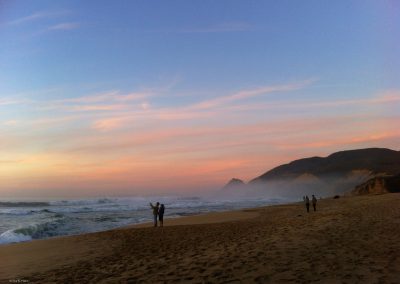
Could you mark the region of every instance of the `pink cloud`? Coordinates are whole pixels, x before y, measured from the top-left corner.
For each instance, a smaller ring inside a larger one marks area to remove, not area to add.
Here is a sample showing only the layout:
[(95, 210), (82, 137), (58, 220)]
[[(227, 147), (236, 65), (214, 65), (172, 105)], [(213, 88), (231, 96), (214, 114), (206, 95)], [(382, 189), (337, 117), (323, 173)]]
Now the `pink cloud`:
[(82, 112), (87, 111), (114, 111), (123, 110), (127, 108), (127, 106), (123, 104), (109, 104), (105, 105), (77, 105), (68, 107), (67, 105), (65, 108), (65, 110), (70, 111)]
[(380, 142), (394, 138), (400, 139), (400, 131), (394, 132), (389, 133), (385, 132), (359, 134), (342, 136), (340, 137), (334, 137), (330, 139), (326, 140), (322, 139), (318, 141), (308, 142), (302, 143), (280, 144), (278, 147), (281, 149), (297, 149), (301, 150), (305, 148), (310, 148), (314, 149), (319, 148), (323, 148), (335, 146), (336, 147), (342, 147), (349, 146), (353, 144), (357, 144), (369, 142), (375, 142), (380, 144)]
[(97, 94), (72, 98), (64, 99), (56, 102), (67, 103), (79, 103), (81, 104), (92, 103), (107, 102), (105, 103), (115, 102), (119, 102), (136, 101), (141, 99), (146, 98), (151, 94), (149, 93), (142, 92), (134, 93), (122, 94), (118, 91), (112, 91), (110, 92)]
[[(396, 91), (384, 92), (372, 97), (356, 99), (316, 102), (294, 102), (282, 100), (278, 103), (250, 104), (244, 106), (245, 99), (271, 92), (281, 92), (302, 88), (300, 83), (237, 92), (217, 99), (208, 101), (201, 107), (195, 104), (184, 107), (143, 107), (147, 94), (137, 93), (125, 94), (111, 92), (49, 102), (54, 108), (34, 119), (23, 121), (18, 120), (18, 130), (12, 130), (5, 127), (0, 142), (4, 150), (0, 153), (5, 161), (17, 160), (24, 161), (17, 165), (7, 164), (7, 177), (0, 177), (0, 183), (11, 186), (14, 180), (50, 188), (62, 180), (76, 188), (85, 187), (91, 188), (120, 186), (128, 189), (132, 184), (147, 188), (220, 186), (233, 176), (248, 179), (284, 162), (310, 155), (324, 155), (337, 150), (374, 145), (397, 146), (400, 136), (396, 122), (400, 120), (400, 116), (387, 113), (381, 116), (381, 110), (398, 105), (400, 93)], [(297, 108), (302, 111), (289, 115), (284, 111), (278, 114), (252, 111), (257, 107), (261, 110), (266, 107)], [(343, 105), (358, 105), (357, 111), (338, 112), (332, 107), (337, 106), (341, 110)], [(314, 112), (313, 108), (326, 107), (334, 109), (332, 112)]]
[(264, 95), (277, 92), (285, 92), (297, 90), (301, 89), (310, 85), (317, 80), (313, 79), (309, 79), (304, 81), (300, 82), (281, 85), (270, 86), (266, 86), (253, 89), (246, 90), (240, 91), (231, 95), (223, 96), (196, 104), (195, 104), (190, 108), (201, 109), (205, 109), (222, 105), (232, 102), (249, 98), (257, 96)]
[(108, 131), (120, 128), (123, 126), (126, 121), (126, 119), (116, 117), (118, 118), (111, 118), (98, 120), (94, 122), (93, 127), (94, 129), (102, 131)]

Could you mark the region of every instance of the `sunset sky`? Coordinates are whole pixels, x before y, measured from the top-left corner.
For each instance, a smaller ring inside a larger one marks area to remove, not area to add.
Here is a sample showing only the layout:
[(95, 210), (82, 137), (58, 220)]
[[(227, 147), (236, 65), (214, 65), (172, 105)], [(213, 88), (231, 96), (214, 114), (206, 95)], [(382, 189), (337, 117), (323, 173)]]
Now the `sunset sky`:
[(373, 147), (385, 147), (400, 150), (400, 1), (394, 1), (170, 1), (22, 1), (0, 1), (0, 197), (31, 197), (113, 196), (209, 192), (218, 189), (233, 177), (247, 181), (282, 163), (309, 156), (324, 156), (339, 150)]

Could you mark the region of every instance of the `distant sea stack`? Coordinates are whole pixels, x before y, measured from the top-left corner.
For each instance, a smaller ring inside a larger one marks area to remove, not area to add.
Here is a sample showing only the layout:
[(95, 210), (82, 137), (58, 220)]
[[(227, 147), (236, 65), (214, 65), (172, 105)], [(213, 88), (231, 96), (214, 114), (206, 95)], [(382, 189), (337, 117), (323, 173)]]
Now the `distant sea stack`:
[(400, 192), (400, 174), (393, 176), (379, 176), (372, 178), (365, 182), (355, 187), (355, 188), (352, 192), (353, 196), (354, 195), (379, 194), (388, 193)]
[(232, 178), (229, 182), (216, 193), (216, 197), (227, 198), (241, 198), (239, 199), (245, 198), (248, 194), (247, 185), (241, 180), (237, 178)]
[(246, 186), (244, 182), (241, 180), (236, 178), (232, 178), (222, 189), (225, 190), (234, 190), (240, 188), (244, 188)]

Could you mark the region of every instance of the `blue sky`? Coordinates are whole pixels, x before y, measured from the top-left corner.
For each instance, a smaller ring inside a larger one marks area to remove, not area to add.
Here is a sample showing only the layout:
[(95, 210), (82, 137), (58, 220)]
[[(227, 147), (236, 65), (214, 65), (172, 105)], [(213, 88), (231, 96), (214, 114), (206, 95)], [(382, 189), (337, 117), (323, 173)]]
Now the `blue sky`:
[[(129, 148), (129, 153), (144, 154), (138, 159), (144, 162), (151, 150), (162, 149), (166, 157), (152, 168), (170, 167), (178, 156), (183, 160), (190, 157), (179, 154), (181, 149), (195, 149), (201, 140), (210, 145), (222, 139), (214, 131), (240, 125), (251, 129), (257, 125), (281, 125), (287, 132), (275, 130), (267, 137), (258, 132), (246, 134), (254, 140), (244, 141), (223, 156), (226, 147), (190, 152), (197, 163), (220, 161), (219, 176), (209, 176), (197, 168), (186, 175), (193, 185), (204, 179), (211, 180), (204, 187), (213, 188), (232, 175), (250, 178), (281, 162), (306, 155), (323, 154), (346, 148), (377, 146), (395, 147), (400, 140), (393, 131), (399, 113), (400, 67), (400, 4), (396, 1), (245, 1), (1, 1), (0, 9), (0, 130), (6, 145), (14, 147), (2, 150), (9, 157), (1, 163), (9, 168), (5, 173), (28, 181), (44, 179), (43, 173), (32, 171), (29, 178), (23, 175), (21, 165), (31, 157), (56, 156), (63, 161), (69, 160), (76, 149), (87, 143), (85, 134), (90, 133), (95, 141), (117, 137), (129, 144), (128, 133), (146, 136), (143, 131), (153, 131), (154, 137), (165, 137), (162, 129), (179, 129), (171, 139), (188, 140), (188, 129), (199, 129), (197, 140), (183, 143), (181, 148), (169, 148), (161, 140), (153, 149)], [(73, 177), (78, 181), (70, 187), (96, 187), (96, 182), (84, 181), (82, 177), (97, 172), (95, 168), (72, 174), (68, 170), (77, 166), (71, 162), (62, 170), (54, 171), (54, 176)], [(307, 130), (294, 122), (333, 122), (332, 136), (342, 138), (333, 144), (325, 142), (329, 135), (323, 125)], [(128, 152), (121, 152), (121, 145), (108, 142), (104, 163), (122, 159)], [(230, 167), (222, 166), (227, 156), (248, 155), (250, 151), (254, 158)], [(289, 141), (298, 141), (299, 147), (277, 147)], [(45, 158), (43, 170), (59, 164)], [(65, 139), (70, 133), (83, 144)], [(143, 182), (142, 188), (159, 188), (155, 185)], [(25, 184), (10, 184), (10, 188), (26, 188)], [(45, 125), (33, 126), (29, 123), (44, 121)], [(87, 153), (87, 161), (98, 160)], [(102, 169), (104, 173), (112, 174), (113, 170)], [(303, 131), (305, 136), (299, 137), (296, 131)], [(232, 132), (232, 140), (241, 134)], [(141, 183), (133, 178), (129, 184)], [(116, 184), (123, 189), (127, 184)], [(18, 162), (10, 167), (10, 161)], [(44, 187), (39, 181), (37, 188)], [(14, 143), (23, 139), (25, 143)]]
[(99, 85), (99, 89), (117, 86), (122, 90), (146, 88), (178, 81), (175, 92), (212, 91), (218, 92), (268, 83), (276, 83), (313, 77), (321, 79), (320, 85), (335, 85), (338, 90), (353, 88), (355, 95), (383, 87), (388, 88), (397, 87), (398, 68), (393, 62), (399, 60), (393, 44), (399, 45), (399, 40), (394, 37), (400, 26), (399, 18), (389, 15), (398, 13), (399, 5), (394, 2), (376, 1), (309, 1), (303, 2), (275, 1), (117, 1), (112, 4), (108, 1), (35, 1), (29, 2), (17, 1), (3, 4), (1, 37), (2, 87), (6, 92), (14, 93), (58, 87), (71, 88), (75, 91), (82, 90), (81, 84), (88, 88)]

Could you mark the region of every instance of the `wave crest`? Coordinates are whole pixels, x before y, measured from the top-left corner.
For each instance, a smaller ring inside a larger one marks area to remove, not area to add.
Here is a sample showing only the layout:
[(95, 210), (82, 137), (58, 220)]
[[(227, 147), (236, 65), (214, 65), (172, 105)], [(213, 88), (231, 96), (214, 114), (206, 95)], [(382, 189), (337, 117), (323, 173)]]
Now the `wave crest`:
[(51, 205), (47, 202), (0, 202), (0, 207), (38, 207), (49, 206)]

